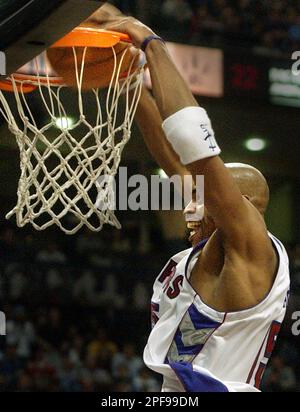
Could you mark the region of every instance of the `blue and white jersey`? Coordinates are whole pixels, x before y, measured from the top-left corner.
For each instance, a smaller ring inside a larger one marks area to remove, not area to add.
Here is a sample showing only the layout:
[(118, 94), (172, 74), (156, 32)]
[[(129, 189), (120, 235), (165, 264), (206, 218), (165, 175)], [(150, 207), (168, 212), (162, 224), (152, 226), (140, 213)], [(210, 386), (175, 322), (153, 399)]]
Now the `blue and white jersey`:
[(155, 281), (152, 302), (152, 324), (153, 328), (144, 352), (144, 360), (147, 366), (164, 377), (163, 392), (232, 392), (259, 391), (260, 382), (274, 347), (280, 328), (285, 316), (290, 286), (289, 265), (288, 256), (282, 243), (270, 234), (271, 239), (278, 252), (279, 260), (279, 268), (272, 288), (267, 297), (255, 307), (234, 313), (221, 313), (211, 308), (204, 303), (189, 282), (190, 274), (206, 242), (201, 243), (194, 249), (188, 249), (174, 256), (168, 263)]

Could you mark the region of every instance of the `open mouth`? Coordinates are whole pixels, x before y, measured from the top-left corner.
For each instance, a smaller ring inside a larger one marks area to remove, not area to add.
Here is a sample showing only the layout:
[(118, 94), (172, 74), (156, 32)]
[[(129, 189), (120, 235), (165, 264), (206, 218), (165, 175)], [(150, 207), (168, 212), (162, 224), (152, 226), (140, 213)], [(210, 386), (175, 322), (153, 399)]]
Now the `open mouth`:
[(187, 228), (190, 230), (189, 241), (191, 242), (195, 236), (199, 231), (200, 226), (201, 226), (199, 222), (190, 222), (187, 224)]
[(192, 243), (195, 237), (198, 233), (198, 231), (194, 231), (196, 230), (192, 231), (191, 231), (189, 236), (188, 241)]
[(195, 235), (196, 235), (197, 232), (195, 231), (191, 231), (189, 237), (188, 241), (189, 240), (191, 243), (192, 241), (193, 240)]

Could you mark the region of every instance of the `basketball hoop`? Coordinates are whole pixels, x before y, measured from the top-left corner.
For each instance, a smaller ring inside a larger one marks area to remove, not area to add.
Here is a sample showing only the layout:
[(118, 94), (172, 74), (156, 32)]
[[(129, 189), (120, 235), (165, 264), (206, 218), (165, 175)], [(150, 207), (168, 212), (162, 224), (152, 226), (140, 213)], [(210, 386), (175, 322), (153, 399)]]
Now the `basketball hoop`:
[[(15, 135), (20, 152), (21, 175), (19, 180), (17, 206), (6, 216), (8, 220), (15, 214), (18, 227), (22, 227), (30, 223), (38, 230), (43, 230), (55, 224), (67, 234), (75, 234), (83, 225), (96, 232), (100, 231), (105, 223), (120, 229), (120, 224), (114, 213), (114, 208), (110, 207), (113, 195), (113, 182), (118, 170), (123, 150), (131, 135), (131, 128), (141, 94), (144, 68), (144, 63), (135, 68), (136, 54), (127, 72), (122, 73), (122, 61), (128, 48), (124, 50), (119, 62), (114, 47), (121, 42), (128, 42), (128, 47), (132, 46), (128, 35), (89, 28), (78, 27), (52, 47), (67, 47), (73, 49), (77, 85), (75, 96), (71, 96), (70, 88), (65, 85), (64, 79), (54, 74), (41, 57), (37, 58), (30, 64), (31, 70), (24, 68), (0, 83), (0, 111), (7, 122), (10, 131)], [(82, 86), (85, 67), (85, 55), (88, 47), (111, 48), (114, 61), (114, 68), (109, 86), (106, 90), (94, 89), (84, 94)], [(76, 118), (73, 125), (63, 121), (59, 124), (58, 119), (68, 119), (70, 97), (76, 100), (76, 110), (73, 99), (71, 105), (76, 112)], [(77, 47), (85, 48), (80, 64), (77, 58)], [(15, 108), (10, 103), (9, 94), (14, 94)], [(120, 104), (120, 96), (124, 96), (124, 105)], [(35, 115), (35, 109), (38, 105), (40, 114)], [(91, 107), (95, 107), (95, 113), (91, 114)], [(110, 179), (100, 179), (109, 175)], [(99, 204), (107, 206), (99, 208)], [(43, 108), (42, 115), (39, 108)]]

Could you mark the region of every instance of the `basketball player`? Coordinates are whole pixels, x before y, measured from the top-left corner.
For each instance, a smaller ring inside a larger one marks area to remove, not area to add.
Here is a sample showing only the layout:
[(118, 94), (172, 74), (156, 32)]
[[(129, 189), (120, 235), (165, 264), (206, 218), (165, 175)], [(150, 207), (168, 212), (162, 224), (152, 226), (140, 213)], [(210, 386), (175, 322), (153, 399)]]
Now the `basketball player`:
[(153, 370), (163, 375), (164, 380), (162, 392), (236, 392), (245, 391), (256, 392), (273, 349), (285, 315), (290, 283), (287, 254), (281, 242), (268, 232), (264, 219), (269, 199), (269, 189), (266, 181), (259, 171), (250, 166), (239, 164), (224, 165), (220, 157), (221, 151), (216, 141), (210, 120), (205, 110), (199, 106), (170, 58), (164, 42), (147, 27), (135, 19), (121, 16), (108, 16), (104, 27), (129, 34), (135, 45), (145, 51), (152, 79), (155, 101), (144, 89), (137, 117), (141, 129), (151, 152), (169, 174), (180, 174), (205, 175), (205, 205), (197, 204), (196, 199), (185, 210), (192, 248), (182, 252), (171, 258), (155, 281), (152, 308), (153, 327), (144, 354), (145, 363)]

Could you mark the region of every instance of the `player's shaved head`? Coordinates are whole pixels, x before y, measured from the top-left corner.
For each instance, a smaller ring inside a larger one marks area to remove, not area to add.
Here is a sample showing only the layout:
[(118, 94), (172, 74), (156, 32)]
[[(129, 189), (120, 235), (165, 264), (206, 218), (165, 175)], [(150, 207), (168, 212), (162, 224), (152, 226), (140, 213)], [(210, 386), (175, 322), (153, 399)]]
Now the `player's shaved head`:
[(266, 212), (269, 202), (269, 198), (270, 194), (268, 184), (265, 178), (261, 172), (255, 168), (249, 165), (240, 163), (230, 163), (225, 165), (229, 170), (240, 189), (242, 194), (247, 197), (252, 204), (258, 209), (261, 214), (263, 214)]

